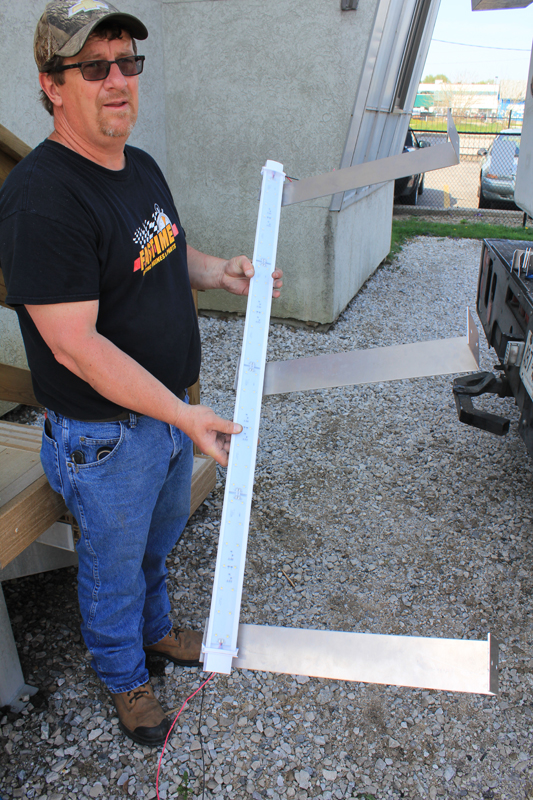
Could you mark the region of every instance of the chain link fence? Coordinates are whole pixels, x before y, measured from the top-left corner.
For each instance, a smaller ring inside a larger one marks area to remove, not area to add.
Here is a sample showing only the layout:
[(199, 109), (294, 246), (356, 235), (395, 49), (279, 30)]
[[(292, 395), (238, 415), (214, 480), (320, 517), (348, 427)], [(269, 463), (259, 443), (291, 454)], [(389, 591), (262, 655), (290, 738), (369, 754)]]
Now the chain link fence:
[[(510, 116), (503, 120), (488, 120), (469, 117), (453, 117), (459, 134), (461, 163), (455, 166), (429, 172), (418, 179), (418, 190), (395, 198), (394, 215), (409, 213), (442, 219), (448, 215), (456, 217), (458, 211), (466, 219), (481, 219), (488, 222), (517, 226), (525, 223), (524, 215), (514, 203), (514, 189), (517, 163), (520, 149), (521, 121)], [(440, 117), (429, 117), (425, 119), (412, 119), (409, 138), (414, 139), (414, 145), (432, 146), (446, 141), (445, 121)]]

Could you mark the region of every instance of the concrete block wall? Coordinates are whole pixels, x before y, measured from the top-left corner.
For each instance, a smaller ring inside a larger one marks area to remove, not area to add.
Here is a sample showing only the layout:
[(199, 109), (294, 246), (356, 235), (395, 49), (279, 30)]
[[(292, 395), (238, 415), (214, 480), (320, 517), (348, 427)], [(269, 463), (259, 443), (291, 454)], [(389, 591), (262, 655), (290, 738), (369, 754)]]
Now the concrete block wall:
[[(292, 3), (287, 0), (165, 0), (163, 7), (167, 109), (168, 177), (190, 243), (196, 248), (225, 257), (241, 253), (252, 254), (257, 216), (261, 168), (268, 158), (281, 162), (289, 176), (301, 178), (329, 171), (339, 166), (378, 0), (367, 0), (354, 12), (341, 12), (339, 0), (308, 0), (304, 3)], [(329, 212), (330, 197), (282, 209), (277, 263), (286, 274), (283, 298), (274, 304), (273, 315), (324, 323), (333, 321), (389, 251), (392, 201), (390, 185), (342, 212)], [(245, 301), (220, 291), (200, 294), (200, 308), (233, 311), (245, 309)]]
[[(148, 57), (140, 83), (140, 118), (130, 141), (152, 153), (167, 176), (191, 245), (224, 257), (253, 251), (262, 165), (269, 158), (282, 162), (288, 175), (299, 178), (326, 172), (339, 165), (378, 0), (366, 0), (353, 12), (341, 12), (339, 0), (307, 0), (303, 3), (273, 0), (118, 0), (119, 9), (138, 15), (148, 27), (151, 36), (138, 47)], [(329, 197), (282, 209), (278, 261), (286, 276), (283, 298), (275, 303), (273, 315), (323, 323), (333, 321), (389, 251), (392, 197), (390, 184), (341, 212), (329, 212)], [(46, 0), (4, 0), (0, 5), (0, 45), (10, 69), (0, 73), (0, 122), (32, 147), (52, 132), (52, 120), (38, 102), (37, 72), (33, 59), (33, 32)], [(222, 310), (244, 310), (246, 303), (225, 293), (201, 293), (201, 307)]]
[[(33, 148), (53, 131), (52, 119), (39, 102), (38, 72), (33, 55), (33, 40), (36, 24), (46, 5), (46, 0), (0, 0), (0, 51), (9, 67), (0, 71), (0, 123)], [(150, 33), (149, 40), (139, 44), (139, 51), (147, 57), (147, 65), (140, 81), (140, 113), (138, 122), (129, 142), (144, 149), (154, 156), (162, 168), (166, 169), (167, 146), (165, 135), (165, 70), (161, 39), (162, 12), (160, 0), (116, 0), (120, 9), (139, 16), (145, 23)]]

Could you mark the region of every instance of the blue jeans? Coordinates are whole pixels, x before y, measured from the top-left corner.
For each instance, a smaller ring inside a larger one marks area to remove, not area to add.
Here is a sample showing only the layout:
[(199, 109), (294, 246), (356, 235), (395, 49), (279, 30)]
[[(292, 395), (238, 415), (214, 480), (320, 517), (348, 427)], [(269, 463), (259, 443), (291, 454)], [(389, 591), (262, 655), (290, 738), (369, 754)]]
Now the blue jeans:
[(192, 442), (181, 430), (146, 416), (130, 414), (129, 421), (87, 423), (69, 419), (48, 411), (49, 427), (43, 433), (41, 460), (51, 487), (63, 496), (67, 506), (79, 524), (81, 535), (77, 548), (79, 558), (78, 591), (84, 641), (93, 657), (92, 666), (112, 693), (130, 691), (148, 681), (143, 647), (159, 642), (171, 630), (170, 605), (166, 587), (166, 558), (178, 540), (188, 520), (193, 459)]

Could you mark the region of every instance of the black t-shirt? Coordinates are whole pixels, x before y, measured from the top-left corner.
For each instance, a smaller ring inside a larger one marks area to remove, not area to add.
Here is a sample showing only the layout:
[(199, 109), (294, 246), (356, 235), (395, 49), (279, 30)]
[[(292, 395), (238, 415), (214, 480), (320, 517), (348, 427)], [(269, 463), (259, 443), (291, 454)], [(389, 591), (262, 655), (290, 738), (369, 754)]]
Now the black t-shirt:
[(96, 392), (92, 387), (57, 362), (34, 325), (24, 305), (94, 300), (100, 301), (96, 330), (133, 358), (176, 394), (194, 383), (200, 371), (200, 338), (187, 267), (185, 236), (168, 186), (156, 162), (145, 152), (129, 146), (125, 147), (126, 165), (122, 171), (109, 170), (48, 139), (38, 146), (10, 173), (0, 192), (0, 263), (8, 290), (7, 301), (18, 313), (36, 398), (45, 406), (65, 416), (83, 420), (109, 419), (123, 410)]

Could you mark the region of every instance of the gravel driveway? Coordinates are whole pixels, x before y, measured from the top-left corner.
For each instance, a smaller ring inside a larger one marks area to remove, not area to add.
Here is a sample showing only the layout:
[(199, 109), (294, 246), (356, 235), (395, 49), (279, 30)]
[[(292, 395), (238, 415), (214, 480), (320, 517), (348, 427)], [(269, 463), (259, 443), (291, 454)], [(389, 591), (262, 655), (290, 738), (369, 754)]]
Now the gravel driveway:
[[(177, 721), (161, 769), (160, 798), (202, 798), (202, 745), (207, 798), (254, 800), (356, 798), (466, 798), (520, 800), (533, 799), (532, 582), (532, 467), (516, 428), (518, 414), (510, 400), (484, 402), (512, 419), (511, 433), (501, 440), (458, 423), (449, 377), (269, 397), (265, 399), (241, 621), (285, 626), (486, 640), (489, 630), (500, 639), (500, 695), (486, 697), (241, 671), (213, 678), (202, 695), (195, 697)], [(105, 691), (93, 676), (80, 635), (74, 571), (58, 571), (3, 584), (26, 679), (42, 689), (20, 716), (0, 712), (0, 798), (154, 798), (158, 754), (121, 737)], [(464, 335), (466, 304), (474, 308), (480, 241), (420, 238), (407, 245), (393, 264), (381, 267), (328, 332), (273, 325), (269, 345), (269, 360)], [(200, 628), (208, 613), (223, 489), (222, 469), (216, 491), (192, 518), (168, 565), (177, 621)], [(233, 381), (244, 321), (201, 318), (204, 353), (202, 395), (220, 414), (233, 414)], [(200, 685), (203, 673), (153, 663), (154, 688), (168, 710), (176, 708)], [(490, 368), (493, 359), (482, 342), (482, 368)]]

